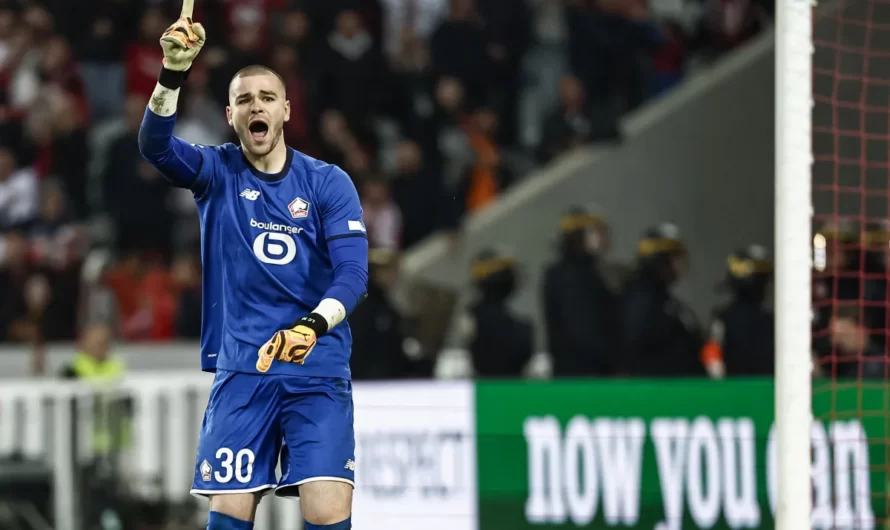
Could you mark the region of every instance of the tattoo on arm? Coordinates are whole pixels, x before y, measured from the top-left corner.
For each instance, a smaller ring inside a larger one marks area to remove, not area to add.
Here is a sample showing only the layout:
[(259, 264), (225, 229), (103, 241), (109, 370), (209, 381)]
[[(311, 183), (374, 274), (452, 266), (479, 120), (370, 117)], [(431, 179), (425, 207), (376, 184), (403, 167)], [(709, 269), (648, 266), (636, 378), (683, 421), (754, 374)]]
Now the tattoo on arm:
[(160, 116), (166, 117), (175, 114), (180, 89), (172, 90), (157, 84), (149, 102), (149, 107), (151, 111)]

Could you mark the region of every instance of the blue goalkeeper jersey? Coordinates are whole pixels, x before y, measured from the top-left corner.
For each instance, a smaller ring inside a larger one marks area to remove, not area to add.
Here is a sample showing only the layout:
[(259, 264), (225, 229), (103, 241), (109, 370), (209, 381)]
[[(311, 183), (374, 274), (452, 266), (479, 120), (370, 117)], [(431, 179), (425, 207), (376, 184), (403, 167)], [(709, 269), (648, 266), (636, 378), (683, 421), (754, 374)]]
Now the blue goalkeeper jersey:
[[(220, 146), (194, 146), (172, 136), (174, 117), (159, 117), (147, 109), (140, 134), (140, 150), (175, 185), (189, 188), (194, 194), (200, 218), (203, 271), (203, 308), (201, 341), (202, 369), (257, 373), (258, 350), (276, 331), (293, 326), (299, 318), (310, 313), (323, 298), (335, 298), (351, 311), (364, 295), (367, 281), (367, 239), (357, 192), (350, 178), (339, 167), (324, 163), (288, 148), (285, 166), (279, 174), (266, 174), (255, 169), (243, 155), (239, 146), (228, 144)], [(275, 360), (268, 374), (350, 378), (351, 332), (345, 321), (323, 335), (303, 365)]]

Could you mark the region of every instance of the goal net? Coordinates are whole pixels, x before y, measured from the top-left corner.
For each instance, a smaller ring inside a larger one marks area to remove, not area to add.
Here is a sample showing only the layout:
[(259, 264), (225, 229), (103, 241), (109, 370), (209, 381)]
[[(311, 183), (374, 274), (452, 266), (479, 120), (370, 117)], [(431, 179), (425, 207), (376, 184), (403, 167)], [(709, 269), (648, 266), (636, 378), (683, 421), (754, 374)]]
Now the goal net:
[[(886, 383), (890, 369), (886, 361), (890, 323), (888, 276), (890, 272), (890, 233), (887, 221), (890, 216), (890, 17), (890, 0), (844, 0), (822, 3), (812, 11), (812, 155), (813, 279), (812, 283), (813, 325), (812, 345), (817, 374), (812, 383), (813, 412), (816, 420), (812, 430), (812, 528), (890, 528), (887, 518), (889, 502), (887, 465), (890, 461), (890, 394)], [(789, 95), (778, 92), (777, 116)], [(786, 528), (801, 528), (788, 520)], [(781, 244), (781, 231), (777, 231), (777, 245)], [(815, 443), (818, 437), (828, 443)]]

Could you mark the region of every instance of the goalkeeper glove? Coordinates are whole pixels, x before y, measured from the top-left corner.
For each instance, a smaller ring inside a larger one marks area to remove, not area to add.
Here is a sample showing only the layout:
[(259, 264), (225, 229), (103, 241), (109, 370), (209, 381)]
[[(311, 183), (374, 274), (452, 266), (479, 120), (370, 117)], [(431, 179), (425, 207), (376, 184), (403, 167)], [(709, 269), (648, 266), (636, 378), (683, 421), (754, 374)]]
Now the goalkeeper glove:
[(256, 366), (258, 371), (264, 373), (268, 371), (276, 359), (282, 362), (291, 362), (302, 365), (317, 343), (318, 337), (324, 334), (328, 327), (326, 319), (320, 315), (314, 313), (299, 319), (292, 328), (278, 331), (258, 350), (258, 359)]
[(160, 40), (164, 56), (163, 66), (170, 71), (186, 72), (191, 66), (204, 44), (206, 39), (205, 31), (201, 23), (194, 23), (190, 17), (181, 17), (166, 30)]

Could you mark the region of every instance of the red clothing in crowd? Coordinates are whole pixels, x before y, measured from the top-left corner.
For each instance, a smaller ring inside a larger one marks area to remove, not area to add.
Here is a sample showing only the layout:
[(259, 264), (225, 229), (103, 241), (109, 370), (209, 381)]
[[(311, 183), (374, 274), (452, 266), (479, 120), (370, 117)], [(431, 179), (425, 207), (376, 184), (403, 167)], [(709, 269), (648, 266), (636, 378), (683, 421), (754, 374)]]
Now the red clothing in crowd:
[(126, 59), (127, 93), (144, 97), (147, 103), (155, 87), (163, 59), (163, 53), (157, 42), (136, 42), (127, 47)]
[(150, 271), (140, 276), (131, 274), (122, 267), (109, 271), (107, 283), (115, 293), (121, 322), (121, 335), (126, 340), (140, 340), (161, 341), (173, 339), (175, 335), (176, 302), (173, 281), (168, 271), (161, 269)]
[(284, 123), (283, 130), (286, 142), (290, 146), (302, 152), (307, 153), (313, 150), (310, 133), (308, 110), (306, 104), (308, 96), (305, 78), (299, 75), (291, 75), (285, 77), (286, 95), (291, 105), (290, 121)]

